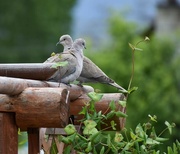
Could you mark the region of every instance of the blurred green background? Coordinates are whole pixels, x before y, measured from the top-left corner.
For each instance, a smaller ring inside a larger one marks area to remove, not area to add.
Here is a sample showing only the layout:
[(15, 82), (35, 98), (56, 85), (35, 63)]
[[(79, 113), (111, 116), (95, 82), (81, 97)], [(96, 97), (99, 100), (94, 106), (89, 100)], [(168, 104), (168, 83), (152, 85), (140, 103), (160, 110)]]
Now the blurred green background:
[[(172, 142), (176, 139), (180, 139), (180, 135), (179, 131), (180, 127), (180, 63), (179, 45), (178, 47), (180, 36), (179, 29), (177, 28), (172, 29), (170, 35), (164, 35), (164, 33), (159, 33), (155, 28), (150, 25), (140, 30), (138, 24), (133, 22), (127, 21), (120, 12), (114, 11), (110, 11), (107, 22), (108, 28), (107, 30), (108, 38), (103, 38), (100, 40), (92, 41), (94, 40), (87, 35), (77, 36), (86, 38), (88, 49), (84, 51), (84, 54), (94, 61), (105, 73), (119, 84), (127, 89), (131, 74), (132, 60), (131, 61), (132, 53), (128, 43), (134, 44), (143, 39), (146, 35), (150, 38), (150, 42), (146, 43), (143, 43), (138, 47), (144, 49), (135, 53), (135, 74), (132, 86), (137, 86), (138, 90), (131, 95), (128, 100), (127, 109), (128, 116), (125, 127), (134, 129), (137, 124), (145, 122), (148, 118), (148, 114), (155, 115), (159, 118), (156, 127), (159, 133), (164, 127), (164, 122), (167, 121), (176, 123), (176, 127), (169, 141), (165, 143), (162, 147), (166, 147), (165, 145), (172, 145)], [(1, 1), (0, 10), (0, 63), (17, 63), (22, 62), (26, 63), (33, 62), (37, 63), (45, 61), (49, 57), (52, 52), (57, 52), (62, 51), (62, 46), (54, 46), (62, 34), (69, 34), (73, 36), (74, 33), (72, 29), (73, 25), (73, 18), (72, 11), (75, 5), (77, 5), (76, 1), (70, 0), (39, 1), (30, 0), (26, 1), (20, 0), (16, 1)], [(115, 88), (100, 84), (90, 84), (96, 89), (98, 89), (102, 92), (113, 93), (118, 91)], [(95, 41), (99, 42), (96, 46), (93, 46)], [(92, 29), (97, 28), (94, 25)], [(90, 27), (87, 27), (88, 32)]]

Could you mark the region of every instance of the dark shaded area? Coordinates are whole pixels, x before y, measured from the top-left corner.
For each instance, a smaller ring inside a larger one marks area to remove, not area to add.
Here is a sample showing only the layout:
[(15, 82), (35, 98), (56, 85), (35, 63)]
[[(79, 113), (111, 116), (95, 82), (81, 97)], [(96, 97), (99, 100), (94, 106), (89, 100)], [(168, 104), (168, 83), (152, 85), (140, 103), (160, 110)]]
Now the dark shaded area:
[(1, 1), (0, 10), (0, 51), (1, 49), (0, 58), (0, 62), (6, 62), (4, 63), (15, 62), (42, 62), (46, 60), (50, 55), (53, 51), (60, 50), (60, 47), (56, 47), (55, 45), (58, 40), (60, 35), (71, 32), (70, 28), (71, 22), (71, 10), (75, 3), (75, 1), (71, 0), (66, 1), (64, 0), (60, 1), (56, 0), (52, 1), (46, 1), (38, 0), (40, 1), (29, 0), (25, 1), (19, 0), (15, 1), (11, 1)]

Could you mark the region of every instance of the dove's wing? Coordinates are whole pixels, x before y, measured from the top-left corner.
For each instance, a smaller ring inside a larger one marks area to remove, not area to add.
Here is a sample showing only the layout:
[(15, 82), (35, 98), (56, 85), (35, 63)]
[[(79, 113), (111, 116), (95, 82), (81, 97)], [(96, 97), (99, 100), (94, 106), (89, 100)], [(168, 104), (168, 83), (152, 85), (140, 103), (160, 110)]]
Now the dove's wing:
[(108, 77), (101, 69), (88, 58), (86, 57), (84, 57), (83, 62), (83, 69), (80, 76), (88, 79), (89, 81), (90, 83), (90, 81), (105, 83), (113, 81), (113, 80)]
[(47, 62), (52, 63), (64, 62), (67, 61), (68, 63), (68, 64), (64, 66), (60, 66), (57, 70), (49, 79), (51, 81), (55, 81), (57, 82), (62, 81), (60, 80), (72, 74), (76, 71), (76, 58), (73, 54), (69, 53), (60, 53), (62, 54), (57, 54), (51, 58), (52, 59)]
[(80, 76), (77, 80), (83, 83), (88, 82), (97, 83), (97, 82), (99, 83), (108, 84), (117, 88), (121, 90), (127, 91), (125, 89), (116, 83), (115, 82), (115, 81), (110, 78), (95, 64), (88, 58), (86, 57), (84, 57), (83, 62), (83, 68)]

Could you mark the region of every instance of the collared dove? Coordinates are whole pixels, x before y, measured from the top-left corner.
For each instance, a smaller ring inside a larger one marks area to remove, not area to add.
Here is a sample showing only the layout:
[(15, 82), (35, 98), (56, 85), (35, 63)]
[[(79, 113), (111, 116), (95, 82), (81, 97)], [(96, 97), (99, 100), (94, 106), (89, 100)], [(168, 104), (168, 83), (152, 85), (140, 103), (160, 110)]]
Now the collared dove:
[(51, 63), (67, 61), (69, 63), (65, 66), (63, 66), (58, 69), (48, 80), (51, 81), (61, 82), (64, 83), (69, 84), (69, 83), (74, 81), (79, 77), (82, 70), (83, 64), (83, 48), (85, 48), (85, 40), (81, 39), (76, 39), (78, 40), (75, 40), (71, 48), (72, 49), (66, 50), (69, 52), (64, 53), (64, 52), (60, 54), (55, 54), (57, 55), (53, 56), (54, 58), (44, 63)]
[[(73, 41), (71, 37), (72, 36), (65, 34), (67, 35), (62, 35), (59, 39), (59, 40), (56, 45), (61, 44), (62, 44), (64, 48), (63, 51), (63, 52), (67, 51), (72, 47)], [(58, 54), (54, 55), (56, 56), (52, 56), (47, 59), (44, 63), (50, 63), (60, 55)]]
[[(86, 82), (93, 83), (101, 83), (110, 85), (116, 87), (118, 89), (122, 90), (123, 92), (127, 92), (126, 90), (116, 83), (115, 82), (115, 81), (110, 78), (95, 64), (88, 58), (85, 56), (84, 55), (83, 63), (83, 67), (82, 71), (80, 75), (77, 79), (81, 84), (84, 83), (88, 83)], [(71, 47), (73, 45), (73, 41), (71, 37), (68, 35), (65, 35), (61, 36), (58, 43), (56, 44), (62, 44), (64, 47), (63, 53), (69, 52), (68, 51), (67, 49)], [(54, 55), (56, 56), (51, 57), (49, 57), (53, 59), (59, 56), (59, 54)]]

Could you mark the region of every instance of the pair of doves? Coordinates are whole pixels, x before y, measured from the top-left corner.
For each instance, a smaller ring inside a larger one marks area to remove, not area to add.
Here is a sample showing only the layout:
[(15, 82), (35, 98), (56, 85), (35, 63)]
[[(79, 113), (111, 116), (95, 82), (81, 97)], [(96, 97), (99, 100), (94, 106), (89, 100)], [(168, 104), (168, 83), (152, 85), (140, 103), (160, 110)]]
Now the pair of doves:
[[(60, 72), (64, 66), (60, 69), (58, 70), (50, 77), (51, 81), (59, 81), (64, 83), (68, 83), (73, 81), (76, 80), (80, 82), (80, 84), (85, 83), (101, 83), (110, 85), (115, 87), (123, 92), (127, 92), (124, 88), (119, 85), (113, 80), (106, 75), (101, 69), (88, 58), (85, 56), (83, 56), (83, 48), (85, 48), (85, 41), (82, 39), (77, 39), (73, 42), (72, 38), (69, 35), (65, 35), (61, 36), (58, 43), (56, 44), (62, 44), (64, 47), (63, 53), (57, 54), (47, 59), (44, 63), (49, 63), (62, 61), (67, 59), (70, 71), (66, 67), (65, 70), (67, 70), (71, 73), (64, 73), (66, 74), (65, 77), (61, 75), (60, 77), (60, 73), (62, 74), (64, 74)], [(74, 53), (74, 57), (72, 56)], [(59, 57), (61, 57), (61, 61), (60, 59)], [(65, 79), (69, 78), (68, 79), (68, 80)], [(76, 53), (76, 57), (75, 55)]]

